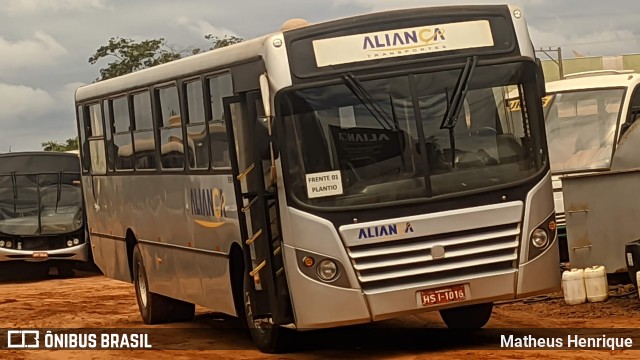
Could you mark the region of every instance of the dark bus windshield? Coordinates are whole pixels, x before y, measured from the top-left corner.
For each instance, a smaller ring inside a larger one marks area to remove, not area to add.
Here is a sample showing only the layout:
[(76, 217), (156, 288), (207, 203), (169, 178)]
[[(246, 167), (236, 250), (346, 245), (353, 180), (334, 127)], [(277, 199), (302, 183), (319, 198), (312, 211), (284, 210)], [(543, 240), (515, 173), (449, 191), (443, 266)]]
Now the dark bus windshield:
[(540, 137), (539, 125), (530, 125), (521, 119), (538, 122), (527, 109), (529, 116), (515, 116), (508, 107), (508, 93), (514, 89), (525, 92), (534, 88), (534, 65), (527, 63), (511, 63), (491, 66), (477, 66), (471, 78), (457, 118), (445, 125), (445, 117), (461, 73), (460, 69), (455, 70), (359, 81), (361, 93), (347, 83), (290, 91), (278, 96), (278, 105), (284, 130), (280, 135), (289, 188), (295, 198), (310, 205), (328, 207), (375, 204), (411, 199), (427, 198), (505, 185), (531, 177), (541, 169), (546, 158), (537, 156), (542, 150), (533, 146)]
[(0, 233), (11, 235), (26, 236), (69, 233), (80, 229), (83, 224), (83, 218), (82, 195), (80, 181), (79, 159), (75, 156), (49, 154), (45, 155), (15, 155), (11, 156), (7, 155), (0, 157), (0, 224)]

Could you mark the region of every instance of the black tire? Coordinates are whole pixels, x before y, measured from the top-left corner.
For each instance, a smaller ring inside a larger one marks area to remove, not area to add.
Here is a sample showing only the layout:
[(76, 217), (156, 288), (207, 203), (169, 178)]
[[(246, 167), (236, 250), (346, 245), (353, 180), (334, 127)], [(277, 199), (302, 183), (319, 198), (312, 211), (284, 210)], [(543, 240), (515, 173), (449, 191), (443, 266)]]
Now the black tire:
[(139, 246), (136, 244), (133, 251), (133, 261), (134, 283), (138, 308), (145, 324), (158, 324), (172, 322), (184, 322), (192, 320), (195, 314), (195, 305), (193, 304), (150, 292), (145, 268)]
[(75, 263), (66, 264), (65, 262), (65, 264), (61, 264), (57, 266), (56, 265), (58, 274), (57, 277), (62, 279), (75, 277), (74, 266), (75, 268)]
[(442, 310), (439, 311), (442, 319), (449, 328), (454, 329), (479, 329), (485, 326), (492, 315), (493, 303), (486, 303)]
[(245, 274), (243, 283), (244, 313), (248, 329), (251, 337), (256, 347), (264, 353), (275, 354), (287, 352), (291, 350), (292, 336), (294, 335), (292, 331), (288, 329), (273, 325), (266, 321), (262, 322), (261, 326), (257, 326), (251, 315), (250, 300), (248, 290), (252, 280), (249, 276)]

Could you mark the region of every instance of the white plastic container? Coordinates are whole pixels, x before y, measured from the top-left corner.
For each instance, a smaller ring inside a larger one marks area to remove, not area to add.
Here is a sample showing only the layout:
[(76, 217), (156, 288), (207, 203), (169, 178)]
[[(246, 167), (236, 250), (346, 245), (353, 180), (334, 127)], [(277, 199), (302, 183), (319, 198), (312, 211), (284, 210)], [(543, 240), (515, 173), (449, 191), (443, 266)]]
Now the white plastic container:
[(600, 302), (608, 300), (608, 284), (606, 271), (604, 266), (592, 266), (584, 270), (584, 280), (587, 299), (590, 302)]
[(572, 269), (563, 272), (562, 277), (562, 286), (565, 303), (569, 305), (574, 305), (581, 304), (586, 302), (586, 293), (584, 279), (584, 271), (581, 269)]

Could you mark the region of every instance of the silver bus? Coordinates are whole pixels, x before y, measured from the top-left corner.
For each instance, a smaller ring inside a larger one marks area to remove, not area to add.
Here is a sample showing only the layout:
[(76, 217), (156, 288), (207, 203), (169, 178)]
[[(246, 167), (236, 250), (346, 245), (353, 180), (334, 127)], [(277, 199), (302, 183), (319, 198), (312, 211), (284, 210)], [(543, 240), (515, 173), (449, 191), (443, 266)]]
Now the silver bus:
[(88, 240), (85, 226), (85, 216), (81, 186), (79, 155), (57, 152), (16, 152), (0, 154), (0, 261), (46, 262), (51, 265), (57, 267), (61, 275), (70, 275), (76, 264), (86, 262), (89, 258)]
[[(81, 144), (83, 181), (95, 262), (107, 277), (134, 283), (140, 311), (145, 324), (191, 320), (195, 304), (245, 319), (256, 346), (267, 353), (285, 350), (289, 332), (364, 323), (438, 310), (447, 326), (480, 328), (488, 322), (495, 301), (527, 297), (560, 289), (560, 276), (552, 190), (541, 103), (545, 82), (520, 8), (505, 6), (460, 6), (396, 10), (313, 24), (298, 20), (286, 22), (278, 32), (230, 46), (79, 88), (75, 95)], [(508, 107), (509, 90), (516, 88), (522, 102), (521, 116), (515, 117)]]

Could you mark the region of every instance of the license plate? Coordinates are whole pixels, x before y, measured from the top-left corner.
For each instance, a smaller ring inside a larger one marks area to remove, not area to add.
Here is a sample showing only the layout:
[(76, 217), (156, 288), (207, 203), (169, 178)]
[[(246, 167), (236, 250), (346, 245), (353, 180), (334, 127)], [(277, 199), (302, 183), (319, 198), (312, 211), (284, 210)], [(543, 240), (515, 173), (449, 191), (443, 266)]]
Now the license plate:
[(32, 258), (48, 258), (48, 253), (44, 252), (36, 252), (32, 253)]
[(462, 301), (467, 299), (467, 292), (466, 287), (463, 283), (463, 285), (455, 285), (441, 288), (425, 290), (418, 292), (419, 296), (419, 302), (423, 306), (430, 306), (449, 303), (455, 302)]

